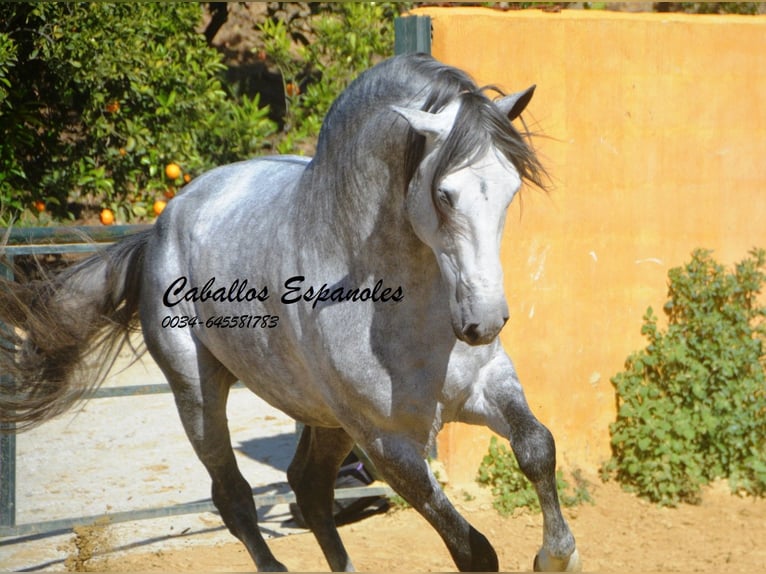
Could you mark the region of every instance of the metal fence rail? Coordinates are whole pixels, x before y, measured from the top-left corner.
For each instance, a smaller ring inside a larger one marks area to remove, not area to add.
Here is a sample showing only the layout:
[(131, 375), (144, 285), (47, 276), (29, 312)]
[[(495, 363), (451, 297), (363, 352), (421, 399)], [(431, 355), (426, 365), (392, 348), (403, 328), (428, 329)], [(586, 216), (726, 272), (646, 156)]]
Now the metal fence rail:
[[(100, 515), (96, 515), (6, 526), (0, 526), (0, 538), (12, 536), (31, 536), (43, 534), (52, 535), (66, 532), (75, 527), (96, 524), (114, 524), (131, 521), (160, 518), (189, 514), (195, 514), (207, 512), (218, 513), (211, 499), (165, 506), (123, 511)], [(385, 485), (372, 485), (368, 486), (343, 488), (335, 490), (335, 499), (360, 498), (383, 496), (391, 496), (393, 492), (391, 488)], [(258, 508), (295, 502), (295, 496), (291, 491), (286, 493), (260, 494), (252, 496)]]
[[(14, 280), (14, 261), (16, 257), (31, 255), (87, 253), (92, 253), (115, 241), (149, 228), (149, 225), (123, 225), (106, 227), (100, 226), (64, 227), (54, 228), (16, 228), (3, 235), (4, 244), (0, 250), (3, 259), (0, 263), (0, 276), (8, 280)], [(14, 424), (0, 424), (0, 536), (22, 535), (26, 533), (47, 531), (40, 528), (40, 524), (17, 525), (16, 520), (16, 439)], [(169, 391), (168, 385), (152, 385), (132, 390), (132, 395)], [(94, 396), (107, 396), (112, 389), (100, 389)], [(0, 372), (0, 384), (7, 384), (7, 375)]]

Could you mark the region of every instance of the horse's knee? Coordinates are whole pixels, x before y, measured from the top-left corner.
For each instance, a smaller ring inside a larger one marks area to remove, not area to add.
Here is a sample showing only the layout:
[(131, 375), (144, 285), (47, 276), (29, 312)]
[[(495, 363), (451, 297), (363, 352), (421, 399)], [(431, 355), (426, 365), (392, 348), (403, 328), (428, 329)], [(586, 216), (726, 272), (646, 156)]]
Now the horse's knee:
[(511, 444), (520, 469), (531, 482), (535, 483), (555, 472), (556, 462), (556, 454), (555, 443), (552, 433), (543, 425), (537, 421), (526, 427), (523, 433), (518, 433), (511, 437)]

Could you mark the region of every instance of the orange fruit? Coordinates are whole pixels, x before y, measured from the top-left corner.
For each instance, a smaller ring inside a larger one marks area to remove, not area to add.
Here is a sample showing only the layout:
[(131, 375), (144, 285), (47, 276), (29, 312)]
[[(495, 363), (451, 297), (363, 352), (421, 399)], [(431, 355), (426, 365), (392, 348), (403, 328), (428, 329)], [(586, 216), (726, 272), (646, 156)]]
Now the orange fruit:
[(299, 95), (301, 93), (299, 85), (293, 82), (290, 82), (286, 84), (285, 88), (287, 95), (291, 97)]
[(167, 199), (172, 199), (175, 195), (175, 189), (172, 187), (168, 187), (163, 193), (164, 197)]
[(184, 174), (183, 179), (185, 183), (189, 183), (191, 181), (192, 177), (187, 173), (188, 174)]
[(119, 148), (119, 154), (122, 156), (126, 156), (128, 152), (127, 151), (124, 147), (120, 147), (122, 148)]
[(114, 223), (115, 219), (114, 213), (110, 209), (106, 208), (101, 211), (100, 216), (100, 220), (103, 225), (110, 225)]
[(175, 163), (171, 162), (165, 166), (165, 174), (169, 179), (174, 180), (181, 176), (182, 171), (179, 165)]
[(109, 113), (115, 113), (119, 111), (120, 107), (119, 101), (115, 100), (113, 100), (106, 105), (106, 111)]
[(41, 213), (45, 211), (46, 207), (46, 206), (45, 202), (41, 200), (38, 200), (34, 202), (34, 206), (37, 211)]
[(153, 210), (155, 214), (155, 215), (159, 216), (165, 208), (167, 204), (167, 202), (163, 200), (156, 200), (153, 205)]

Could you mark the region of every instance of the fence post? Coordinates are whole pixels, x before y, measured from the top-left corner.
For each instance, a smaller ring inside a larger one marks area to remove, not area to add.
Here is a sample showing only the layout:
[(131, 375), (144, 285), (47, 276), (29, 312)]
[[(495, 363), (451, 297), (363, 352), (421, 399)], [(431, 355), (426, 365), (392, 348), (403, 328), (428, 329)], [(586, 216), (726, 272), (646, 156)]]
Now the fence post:
[[(11, 423), (0, 423), (0, 527), (14, 527), (16, 523), (16, 444), (15, 425)], [(0, 261), (0, 276), (8, 280), (13, 280), (12, 261), (12, 256), (7, 256), (7, 266)], [(8, 375), (0, 372), (0, 385), (9, 384)], [(0, 338), (3, 332), (0, 328)]]
[(395, 19), (395, 54), (416, 53), (431, 54), (431, 18), (428, 16), (408, 16)]

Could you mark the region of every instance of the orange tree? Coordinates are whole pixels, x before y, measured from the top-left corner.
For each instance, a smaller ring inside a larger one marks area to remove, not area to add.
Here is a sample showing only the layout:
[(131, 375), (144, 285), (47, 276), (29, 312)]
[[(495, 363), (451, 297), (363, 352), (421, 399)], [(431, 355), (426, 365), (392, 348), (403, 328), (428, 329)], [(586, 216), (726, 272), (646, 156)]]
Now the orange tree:
[(41, 201), (57, 219), (73, 219), (93, 214), (107, 206), (116, 212), (118, 221), (129, 221), (152, 213), (151, 206), (170, 186), (183, 184), (181, 177), (171, 181), (165, 173), (165, 165), (176, 162), (187, 177), (214, 166), (253, 155), (261, 150), (276, 127), (256, 98), (232, 97), (221, 80), (224, 67), (217, 51), (206, 44), (204, 36), (197, 32), (202, 11), (199, 3), (4, 3), (0, 5), (0, 225), (15, 220), (35, 222)]
[[(283, 153), (310, 148), (319, 132), (324, 116), (337, 96), (355, 77), (378, 61), (393, 54), (394, 46), (394, 18), (412, 4), (407, 2), (311, 2), (311, 14), (306, 21), (296, 18), (269, 18), (259, 25), (261, 36), (263, 58), (268, 58), (276, 65), (282, 77), (285, 97), (284, 131), (276, 143), (276, 149)], [(294, 38), (302, 38), (301, 27), (309, 28), (312, 41), (298, 42)]]

